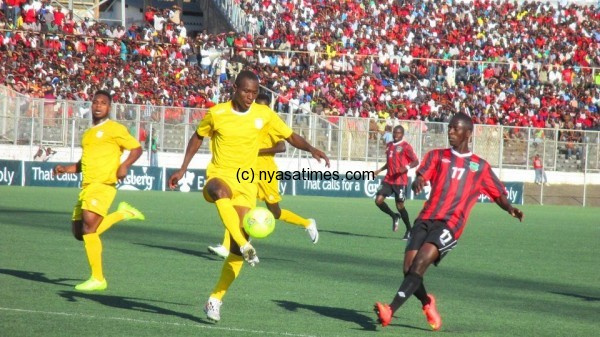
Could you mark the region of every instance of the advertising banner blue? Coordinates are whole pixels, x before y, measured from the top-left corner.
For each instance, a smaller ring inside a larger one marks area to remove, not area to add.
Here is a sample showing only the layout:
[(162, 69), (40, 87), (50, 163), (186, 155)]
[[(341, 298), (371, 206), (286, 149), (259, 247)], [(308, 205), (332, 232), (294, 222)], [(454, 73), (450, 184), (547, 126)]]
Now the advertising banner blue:
[(0, 185), (16, 186), (20, 186), (22, 183), (22, 162), (20, 161), (0, 160)]
[[(383, 177), (378, 175), (375, 180), (361, 179), (348, 179), (345, 174), (335, 174), (335, 176), (325, 176), (321, 179), (308, 179), (296, 178), (300, 175), (291, 172), (281, 172), (283, 178), (279, 182), (279, 190), (282, 195), (311, 195), (316, 196), (339, 197), (374, 198)], [(59, 176), (52, 175), (52, 168), (59, 163), (10, 161), (0, 160), (0, 185), (48, 186), (53, 187), (81, 187), (81, 174), (66, 174)], [(116, 187), (122, 190), (141, 190), (170, 191), (167, 179), (178, 169), (172, 168), (149, 167), (143, 166), (132, 166), (127, 175)], [(179, 182), (175, 191), (188, 192), (202, 191), (206, 181), (206, 169), (189, 169)], [(514, 204), (524, 204), (524, 184), (520, 182), (504, 182), (508, 195), (508, 199)], [(427, 187), (424, 192), (414, 196), (409, 188), (408, 199), (421, 200), (426, 200), (430, 194)], [(489, 198), (483, 194), (479, 197), (478, 202), (492, 202)], [(24, 164), (24, 171), (21, 169)]]
[(120, 190), (153, 190), (162, 191), (163, 189), (164, 172), (163, 168), (158, 167), (136, 166), (131, 166), (126, 176), (116, 187)]
[(24, 186), (37, 186), (60, 187), (81, 187), (81, 173), (71, 173), (55, 176), (52, 173), (54, 166), (58, 164), (68, 165), (69, 163), (31, 162), (25, 162), (25, 179)]
[[(81, 188), (81, 173), (69, 173), (56, 176), (52, 174), (53, 167), (58, 164), (68, 165), (72, 163), (25, 162), (25, 186), (71, 187)], [(128, 172), (126, 177), (117, 186), (118, 189), (127, 190), (163, 190), (163, 168), (153, 167), (132, 166)]]
[(279, 182), (280, 188), (280, 193), (284, 194), (299, 195), (329, 196), (332, 197), (374, 197), (381, 179), (371, 180), (350, 180), (340, 176), (339, 179), (325, 179), (321, 180), (317, 179), (309, 180), (284, 180)]
[[(186, 173), (182, 179), (178, 183), (178, 187), (173, 191), (185, 192), (183, 193), (190, 192), (202, 191), (203, 188), (206, 182), (206, 170), (202, 169), (188, 169)], [(171, 174), (175, 173), (178, 169), (172, 168), (166, 168), (165, 181), (165, 190), (170, 191), (168, 184), (168, 180)]]

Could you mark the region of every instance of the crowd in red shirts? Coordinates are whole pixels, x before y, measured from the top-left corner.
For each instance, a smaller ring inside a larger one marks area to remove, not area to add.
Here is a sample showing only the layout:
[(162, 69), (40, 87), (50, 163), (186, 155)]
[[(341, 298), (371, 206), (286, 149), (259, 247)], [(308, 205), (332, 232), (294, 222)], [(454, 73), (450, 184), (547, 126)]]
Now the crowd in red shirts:
[[(318, 0), (236, 1), (245, 13), (246, 26), (243, 32), (215, 34), (199, 33), (194, 40), (189, 38), (178, 9), (159, 10), (151, 7), (146, 9), (143, 23), (126, 28), (87, 20), (77, 22), (69, 13), (53, 9), (45, 2), (21, 3), (18, 20), (14, 4), (23, 0), (4, 0), (0, 29), (0, 80), (33, 97), (53, 96), (66, 99), (87, 99), (94, 90), (101, 88), (112, 90), (116, 102), (193, 107), (207, 107), (229, 98), (230, 80), (245, 65), (260, 74), (262, 84), (278, 96), (274, 107), (281, 112), (316, 113), (330, 116), (359, 116), (387, 121), (379, 127), (404, 119), (419, 119), (427, 121), (446, 121), (457, 111), (468, 113), (478, 123), (557, 128), (599, 129), (600, 73), (593, 68), (600, 65), (600, 14), (596, 6), (572, 4), (555, 6), (545, 2), (475, 1), (466, 3), (453, 1), (426, 1), (352, 0), (336, 2)], [(38, 8), (36, 15), (26, 14), (32, 8)]]
[(572, 4), (555, 6), (544, 2), (477, 1), (469, 2), (441, 1), (356, 1), (335, 2), (279, 0), (246, 1), (241, 4), (249, 17), (245, 35), (239, 37), (237, 52), (270, 73), (266, 82), (281, 94), (280, 102), (315, 100), (333, 114), (407, 119), (448, 120), (448, 116), (457, 111), (467, 112), (478, 123), (542, 127), (580, 128), (584, 129), (599, 128), (598, 114), (600, 74), (591, 68), (600, 65), (600, 55), (597, 51), (600, 40), (600, 13), (595, 6)]

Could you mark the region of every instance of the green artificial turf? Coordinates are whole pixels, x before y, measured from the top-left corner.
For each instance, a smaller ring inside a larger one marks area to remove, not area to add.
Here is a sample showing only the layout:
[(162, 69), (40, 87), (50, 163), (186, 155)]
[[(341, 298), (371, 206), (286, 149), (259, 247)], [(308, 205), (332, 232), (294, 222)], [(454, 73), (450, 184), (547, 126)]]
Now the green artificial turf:
[[(412, 298), (398, 311), (391, 325), (383, 329), (377, 324), (372, 309), (374, 301), (390, 302), (402, 280), (403, 230), (392, 233), (390, 218), (378, 210), (372, 200), (316, 197), (284, 197), (281, 206), (302, 215), (317, 219), (321, 241), (313, 246), (304, 230), (278, 221), (274, 234), (265, 239), (253, 241), (261, 262), (255, 267), (245, 266), (225, 298), (221, 311), (221, 322), (214, 324), (207, 321), (202, 308), (220, 273), (223, 260), (207, 253), (206, 246), (221, 242), (223, 229), (214, 206), (205, 202), (200, 193), (119, 191), (113, 207), (120, 201), (127, 201), (145, 213), (146, 221), (120, 222), (102, 235), (104, 270), (109, 286), (105, 292), (82, 293), (72, 287), (90, 276), (83, 244), (71, 236), (70, 215), (79, 190), (66, 188), (1, 187), (0, 192), (0, 336), (157, 336), (423, 336), (432, 334), (416, 299)], [(519, 223), (493, 204), (475, 205), (468, 225), (456, 248), (436, 267), (430, 267), (425, 276), (426, 289), (436, 295), (443, 322), (440, 334), (468, 336), (596, 336), (600, 311), (600, 221), (595, 208), (520, 205), (526, 214), (525, 223)], [(408, 201), (407, 207), (412, 220), (423, 205), (417, 201)]]

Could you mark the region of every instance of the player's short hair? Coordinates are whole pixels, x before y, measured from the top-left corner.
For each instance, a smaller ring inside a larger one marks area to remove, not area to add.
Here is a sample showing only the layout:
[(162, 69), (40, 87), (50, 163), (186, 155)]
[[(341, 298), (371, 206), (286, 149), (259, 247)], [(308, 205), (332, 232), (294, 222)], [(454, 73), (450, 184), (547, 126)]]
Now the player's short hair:
[(254, 101), (259, 104), (269, 105), (271, 101), (270, 96), (264, 93), (259, 93)]
[(235, 86), (240, 86), (242, 81), (245, 80), (249, 80), (258, 82), (259, 80), (257, 75), (253, 72), (249, 70), (242, 70), (237, 76), (235, 82)]
[(405, 130), (403, 126), (402, 125), (398, 125), (393, 128), (393, 132), (397, 132), (395, 131), (400, 130), (404, 135), (405, 131)]
[(459, 121), (463, 121), (464, 125), (465, 125), (467, 130), (472, 131), (473, 131), (474, 125), (473, 127), (473, 122), (470, 116), (466, 114), (462, 113), (456, 113), (453, 117), (452, 119), (455, 119)]
[(112, 99), (111, 95), (108, 91), (104, 90), (97, 90), (94, 95), (95, 96), (102, 95), (107, 97), (110, 105), (112, 103)]

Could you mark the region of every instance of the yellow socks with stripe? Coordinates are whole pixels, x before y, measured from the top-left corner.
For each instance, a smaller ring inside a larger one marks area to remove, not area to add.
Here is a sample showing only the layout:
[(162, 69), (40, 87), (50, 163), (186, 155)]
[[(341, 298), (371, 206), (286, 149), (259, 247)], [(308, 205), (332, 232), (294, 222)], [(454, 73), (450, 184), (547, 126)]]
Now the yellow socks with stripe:
[(243, 265), (243, 259), (241, 256), (231, 253), (230, 253), (224, 262), (220, 277), (218, 282), (210, 296), (219, 300), (223, 300), (222, 299), (230, 286), (237, 277), (238, 276)]
[(220, 217), (225, 227), (240, 248), (248, 242), (243, 233), (240, 227), (240, 220), (238, 214), (231, 201), (231, 199), (223, 198), (216, 201), (215, 202)]
[(225, 230), (224, 236), (223, 240), (222, 245), (223, 246), (228, 250), (230, 250), (231, 243), (230, 234), (228, 230)]
[(104, 279), (102, 267), (102, 244), (100, 239), (98, 233), (92, 233), (90, 234), (83, 235), (84, 244), (89, 264), (91, 269), (92, 277), (99, 281), (103, 281)]
[(288, 210), (282, 208), (281, 213), (279, 219), (286, 222), (294, 225), (301, 226), (306, 228), (310, 225), (310, 221)]
[(96, 231), (96, 234), (100, 235), (107, 230), (114, 224), (124, 219), (125, 219), (125, 215), (121, 212), (117, 211), (110, 214), (104, 217), (103, 221), (100, 224)]

